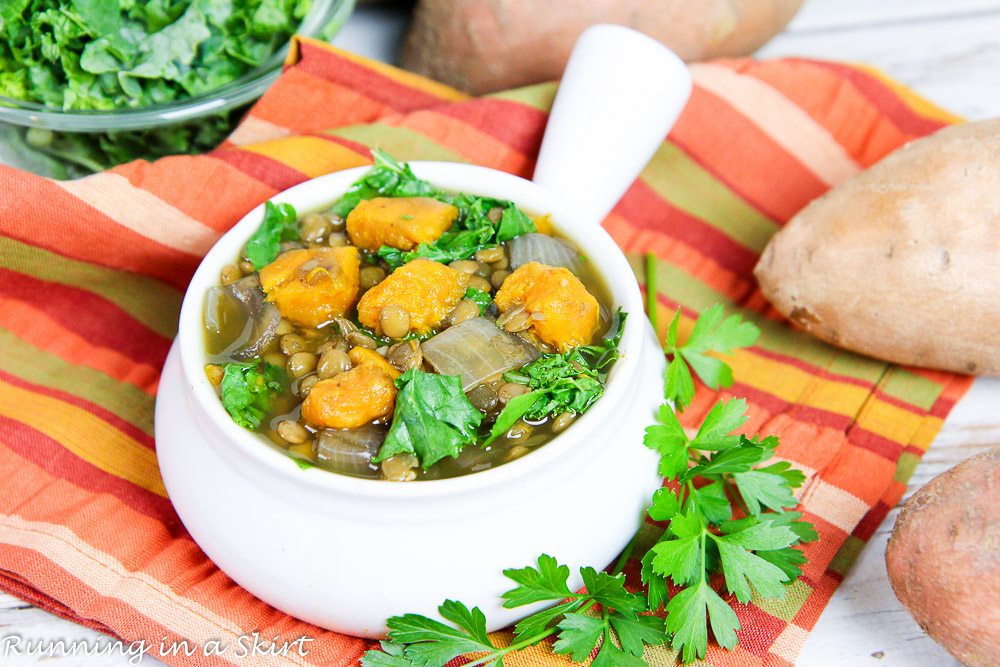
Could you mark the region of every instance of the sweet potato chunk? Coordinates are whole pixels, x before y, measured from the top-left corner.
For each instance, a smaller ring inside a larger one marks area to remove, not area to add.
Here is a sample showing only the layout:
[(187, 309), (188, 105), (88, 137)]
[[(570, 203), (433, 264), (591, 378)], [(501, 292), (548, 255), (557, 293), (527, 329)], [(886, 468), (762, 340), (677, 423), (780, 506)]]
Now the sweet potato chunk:
[(285, 319), (303, 326), (316, 327), (346, 313), (355, 302), (359, 289), (360, 256), (356, 247), (345, 246), (341, 247), (291, 250), (282, 254), (271, 263), (260, 270), (261, 285), (267, 296), (267, 300), (273, 302)]
[(396, 390), (392, 377), (375, 363), (362, 363), (347, 371), (325, 380), (321, 380), (312, 387), (302, 405), (302, 418), (313, 428), (356, 428), (390, 415), (394, 409)]
[(392, 303), (408, 312), (411, 332), (424, 333), (440, 325), (445, 318), (463, 297), (466, 291), (469, 275), (437, 262), (418, 258), (403, 265), (363, 295), (358, 304), (358, 319), (364, 326), (381, 333), (380, 318), (382, 309)]
[(494, 300), (501, 314), (515, 308), (521, 308), (533, 316), (530, 330), (543, 341), (562, 352), (591, 342), (599, 324), (599, 303), (574, 274), (565, 268), (548, 266), (537, 262), (530, 262), (520, 267), (507, 277)]
[(404, 250), (410, 250), (421, 243), (434, 241), (450, 228), (460, 213), (455, 206), (428, 197), (410, 197), (390, 198), (378, 197), (361, 201), (347, 217), (346, 227), (352, 242), (357, 246), (374, 252), (384, 245)]
[(397, 378), (401, 373), (387, 361), (387, 359), (377, 352), (361, 346), (352, 348), (348, 354), (348, 356), (351, 362), (356, 366), (367, 364), (371, 364), (381, 369), (393, 379)]

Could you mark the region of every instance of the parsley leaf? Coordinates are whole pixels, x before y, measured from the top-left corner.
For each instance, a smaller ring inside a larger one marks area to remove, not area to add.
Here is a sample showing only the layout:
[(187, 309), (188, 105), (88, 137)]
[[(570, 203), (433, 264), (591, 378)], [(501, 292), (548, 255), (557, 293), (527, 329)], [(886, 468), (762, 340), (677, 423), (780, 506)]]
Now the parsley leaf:
[(253, 265), (255, 269), (260, 269), (274, 261), (279, 254), (281, 242), (296, 238), (298, 230), (296, 219), (296, 212), (293, 206), (286, 203), (276, 204), (268, 200), (265, 204), (264, 220), (247, 242), (244, 251), (247, 258)]
[(496, 419), (486, 444), (501, 436), (522, 417), (534, 420), (538, 420), (568, 412), (579, 414), (586, 412), (603, 394), (607, 371), (619, 355), (618, 349), (624, 329), (624, 325), (627, 314), (619, 308), (616, 315), (613, 333), (594, 345), (581, 346), (560, 354), (544, 354), (519, 370), (506, 373), (503, 377), (509, 382), (516, 382), (527, 385), (531, 391), (508, 402)]
[[(393, 643), (407, 645), (401, 653), (397, 652), (396, 657), (403, 656), (412, 664), (422, 667), (440, 666), (459, 656), (469, 653), (493, 652), (498, 649), (487, 636), (485, 615), (476, 607), (470, 609), (460, 602), (447, 600), (439, 608), (440, 615), (455, 625), (449, 625), (421, 615), (409, 614), (390, 618), (387, 622), (389, 638)], [(365, 665), (378, 664), (370, 661)]]
[(464, 447), (477, 441), (478, 428), (484, 416), (473, 406), (463, 391), (460, 377), (443, 375), (412, 369), (395, 379), (398, 392), (392, 423), (386, 438), (373, 462), (380, 462), (394, 455), (406, 453), (416, 456), (425, 470), (445, 456), (457, 457)]
[(554, 642), (553, 647), (554, 652), (560, 654), (569, 654), (574, 661), (582, 662), (588, 658), (604, 633), (606, 620), (579, 613), (567, 613), (558, 625), (560, 631), (558, 639)]
[(720, 303), (704, 311), (698, 318), (687, 341), (682, 345), (678, 345), (678, 332), (681, 313), (678, 309), (668, 329), (665, 352), (672, 357), (666, 373), (665, 398), (682, 410), (690, 403), (694, 395), (692, 369), (706, 385), (713, 389), (730, 387), (733, 382), (732, 370), (724, 363), (708, 353), (731, 354), (735, 349), (753, 345), (759, 336), (759, 328), (736, 313), (725, 318), (725, 309)]
[(479, 308), (479, 315), (483, 316), (493, 302), (492, 297), (489, 293), (478, 289), (474, 287), (468, 287), (464, 296), (465, 299), (468, 299), (476, 303)]
[(408, 164), (400, 162), (378, 148), (372, 148), (371, 153), (374, 160), (373, 168), (350, 187), (332, 209), (335, 214), (343, 218), (347, 217), (360, 201), (377, 197), (413, 197), (422, 196), (443, 199), (445, 194), (426, 181), (416, 177)]
[(225, 363), (220, 388), (222, 404), (235, 422), (244, 428), (251, 430), (257, 429), (270, 406), (272, 397), (283, 390), (285, 383), (285, 375), (280, 367), (265, 363), (254, 362), (250, 363), (237, 363)]
[(362, 667), (414, 667), (414, 663), (405, 656), (404, 646), (395, 642), (385, 641), (381, 641), (380, 646), (381, 650), (369, 650), (362, 656), (361, 661)]
[(707, 632), (709, 623), (717, 643), (726, 648), (733, 648), (737, 642), (736, 630), (740, 628), (738, 619), (734, 611), (704, 579), (694, 585), (683, 589), (671, 598), (666, 607), (666, 629), (673, 637), (671, 644), (674, 649), (681, 650), (682, 658), (685, 662), (690, 662), (697, 658), (704, 658), (707, 650)]
[(508, 569), (503, 572), (504, 576), (514, 581), (519, 586), (506, 592), (502, 596), (505, 608), (513, 608), (543, 601), (562, 600), (572, 595), (567, 583), (570, 573), (569, 567), (559, 564), (556, 559), (543, 553), (537, 560), (538, 568), (530, 566), (518, 569)]

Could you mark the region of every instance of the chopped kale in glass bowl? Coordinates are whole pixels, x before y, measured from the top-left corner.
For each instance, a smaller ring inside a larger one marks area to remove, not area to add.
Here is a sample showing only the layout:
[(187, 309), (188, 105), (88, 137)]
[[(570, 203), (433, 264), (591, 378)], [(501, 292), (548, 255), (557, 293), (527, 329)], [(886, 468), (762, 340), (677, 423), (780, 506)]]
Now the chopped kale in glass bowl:
[(135, 159), (204, 152), (221, 143), (245, 109), (277, 78), (292, 34), (331, 38), (351, 13), (355, 0), (11, 0), (0, 3), (0, 161), (58, 178), (74, 177)]

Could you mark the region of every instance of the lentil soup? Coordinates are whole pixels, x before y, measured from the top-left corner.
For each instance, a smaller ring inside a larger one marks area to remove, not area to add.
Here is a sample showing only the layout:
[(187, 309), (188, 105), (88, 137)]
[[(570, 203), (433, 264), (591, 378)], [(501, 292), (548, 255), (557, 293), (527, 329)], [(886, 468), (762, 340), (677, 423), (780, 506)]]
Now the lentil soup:
[(514, 460), (551, 440), (602, 397), (608, 372), (616, 359), (625, 313), (614, 311), (602, 279), (573, 243), (560, 236), (547, 215), (528, 215), (512, 202), (439, 190), (390, 157), (374, 150), (375, 167), (327, 209), (299, 215), (291, 206), (266, 203), (264, 222), (206, 295), (204, 319), (207, 376), (234, 422), (265, 437), (304, 467), (315, 466), (346, 475), (396, 481), (430, 480), (477, 472)]

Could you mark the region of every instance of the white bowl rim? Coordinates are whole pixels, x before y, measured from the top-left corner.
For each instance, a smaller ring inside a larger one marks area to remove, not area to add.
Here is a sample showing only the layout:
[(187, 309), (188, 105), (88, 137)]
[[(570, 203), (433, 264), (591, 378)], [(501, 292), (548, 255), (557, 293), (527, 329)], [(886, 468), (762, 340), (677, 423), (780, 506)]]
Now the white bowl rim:
[[(203, 301), (207, 288), (218, 283), (219, 268), (232, 260), (263, 217), (264, 202), (249, 211), (211, 247), (191, 279), (182, 304), (177, 340), (185, 380), (192, 390), (194, 401), (225, 440), (253, 461), (279, 475), (329, 492), (386, 500), (429, 498), (476, 491), (499, 484), (507, 484), (556, 466), (596, 428), (626, 396), (626, 390), (636, 376), (646, 328), (643, 300), (632, 270), (622, 251), (602, 227), (589, 225), (576, 231), (566, 209), (553, 201), (537, 184), (515, 175), (489, 168), (457, 162), (411, 161), (410, 166), (416, 174), (436, 184), (449, 181), (462, 183), (460, 188), (448, 188), (482, 195), (499, 189), (485, 184), (488, 180), (505, 191), (520, 192), (520, 196), (494, 195), (520, 203), (527, 193), (545, 204), (543, 213), (552, 213), (559, 231), (582, 246), (598, 244), (611, 251), (597, 255), (587, 252), (612, 294), (619, 292), (625, 297), (613, 304), (628, 313), (619, 349), (621, 354), (610, 372), (604, 395), (567, 430), (521, 458), (486, 470), (449, 478), (400, 483), (343, 475), (317, 466), (301, 468), (293, 458), (262, 441), (262, 436), (236, 425), (224, 408), (204, 372), (205, 356), (202, 328)], [(327, 207), (337, 200), (355, 179), (372, 168), (370, 164), (312, 178), (270, 197), (269, 201), (293, 203), (298, 214)], [(299, 207), (295, 204), (332, 181), (338, 185), (321, 198), (324, 205)], [(581, 242), (578, 237), (594, 234), (594, 242)], [(619, 281), (622, 275), (628, 279), (624, 285)]]

